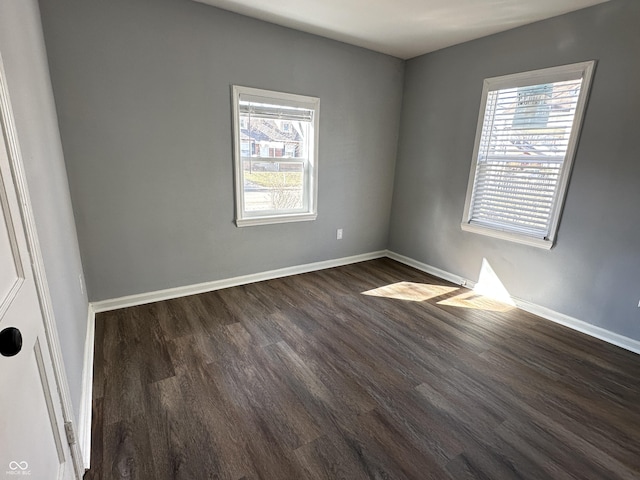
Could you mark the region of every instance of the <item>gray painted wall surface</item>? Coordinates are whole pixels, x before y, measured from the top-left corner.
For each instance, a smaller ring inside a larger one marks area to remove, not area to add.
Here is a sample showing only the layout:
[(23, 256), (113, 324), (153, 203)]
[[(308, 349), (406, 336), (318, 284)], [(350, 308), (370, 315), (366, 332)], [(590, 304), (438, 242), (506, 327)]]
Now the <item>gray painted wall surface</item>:
[(75, 414), (77, 420), (80, 404), (84, 346), (88, 305), (86, 296), (80, 290), (79, 276), (82, 269), (58, 128), (37, 1), (33, 0), (0, 0), (0, 51), (2, 55), (22, 154), (39, 238), (68, 381)]
[[(638, 133), (640, 122), (640, 2), (632, 0), (615, 1), (440, 51), (408, 61), (405, 74), (404, 99), (391, 221), (390, 249), (399, 253), (464, 277), (477, 280), (482, 260), (486, 258), (508, 290), (513, 295), (615, 332), (640, 340), (640, 311), (637, 306), (640, 295), (640, 229), (638, 209), (640, 205), (640, 145)], [(461, 231), (461, 222), (470, 167), (483, 78), (586, 60), (599, 60), (555, 248), (547, 251)]]
[[(41, 0), (42, 17), (68, 173), (90, 300), (95, 301), (385, 249), (387, 243), (404, 69), (402, 60), (255, 20), (186, 0)], [(319, 192), (318, 220), (309, 222), (237, 228), (234, 224), (230, 86), (236, 84), (320, 97)], [(344, 240), (336, 241), (336, 228), (344, 228)]]

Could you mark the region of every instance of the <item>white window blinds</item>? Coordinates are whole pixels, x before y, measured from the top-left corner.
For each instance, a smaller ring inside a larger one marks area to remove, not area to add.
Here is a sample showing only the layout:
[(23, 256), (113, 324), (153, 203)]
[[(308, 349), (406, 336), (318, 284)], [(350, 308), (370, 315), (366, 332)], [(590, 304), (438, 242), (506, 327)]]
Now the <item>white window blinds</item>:
[(480, 138), (476, 140), (476, 149), (471, 196), (467, 198), (466, 224), (544, 240), (550, 239), (557, 220), (568, 173), (568, 158), (575, 148), (576, 131), (581, 119), (577, 114), (583, 109), (584, 70), (578, 70), (572, 75), (565, 72), (560, 75), (542, 75), (534, 71), (528, 81), (520, 74), (510, 83), (502, 77), (494, 84), (485, 82), (484, 102)]
[(282, 120), (295, 121), (305, 121), (310, 122), (313, 120), (314, 110), (309, 108), (303, 108), (278, 104), (261, 103), (261, 100), (253, 100), (249, 95), (241, 95), (239, 102), (239, 110), (241, 115), (251, 116), (255, 118), (261, 118)]

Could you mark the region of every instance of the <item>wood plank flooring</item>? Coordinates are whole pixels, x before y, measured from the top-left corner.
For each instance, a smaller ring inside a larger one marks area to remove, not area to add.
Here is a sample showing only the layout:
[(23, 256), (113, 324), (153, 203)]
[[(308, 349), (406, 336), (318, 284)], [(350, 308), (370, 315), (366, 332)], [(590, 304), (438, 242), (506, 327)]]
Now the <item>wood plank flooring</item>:
[(84, 479), (231, 479), (235, 480), (362, 479), (640, 479), (640, 356), (515, 309), (510, 309), (389, 259), (382, 259), (100, 314), (96, 322), (91, 468)]

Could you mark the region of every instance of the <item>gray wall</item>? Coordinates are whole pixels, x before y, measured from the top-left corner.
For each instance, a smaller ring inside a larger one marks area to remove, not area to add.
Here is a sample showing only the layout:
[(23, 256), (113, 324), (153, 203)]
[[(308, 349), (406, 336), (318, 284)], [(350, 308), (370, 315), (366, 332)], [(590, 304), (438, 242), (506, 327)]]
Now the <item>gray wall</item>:
[[(41, 0), (42, 17), (70, 185), (90, 299), (94, 301), (386, 249), (401, 101), (404, 63), (398, 59), (255, 20), (187, 0)], [(232, 83), (320, 97), (319, 192), (318, 220), (309, 222), (237, 228), (234, 224), (230, 89)], [(344, 227), (344, 239), (336, 242), (336, 231)]]
[(0, 51), (2, 55), (29, 189), (58, 331), (72, 402), (77, 420), (80, 405), (84, 342), (85, 338), (88, 305), (86, 296), (81, 291), (79, 277), (82, 270), (66, 174), (49, 75), (37, 0), (0, 0)]
[[(404, 100), (391, 221), (390, 249), (399, 253), (476, 281), (482, 261), (485, 257), (511, 294), (615, 332), (640, 340), (640, 311), (637, 306), (640, 295), (640, 228), (638, 209), (640, 205), (640, 145), (638, 131), (640, 119), (640, 3), (634, 0), (615, 1), (443, 50), (408, 61), (405, 74)], [(461, 231), (460, 227), (470, 167), (483, 78), (592, 59), (599, 60), (556, 245), (551, 252)]]
[[(619, 0), (444, 50), (408, 61), (402, 87), (404, 63), (397, 59), (239, 16), (186, 0), (41, 0), (44, 28), (79, 236), (91, 300), (100, 300), (378, 250), (389, 246), (392, 250), (467, 278), (477, 279), (482, 260), (486, 258), (512, 295), (640, 340), (637, 303), (640, 293), (636, 272), (640, 270), (640, 228), (635, 220), (640, 199), (640, 145), (635, 139), (640, 105), (637, 87), (640, 83), (640, 4), (632, 0)], [(460, 229), (483, 78), (590, 59), (599, 61), (556, 246), (547, 251), (468, 233)], [(319, 219), (315, 222), (240, 228), (234, 227), (229, 85), (238, 84), (321, 97)], [(390, 214), (398, 124), (401, 132), (395, 175), (393, 206)], [(335, 241), (335, 228), (345, 228), (345, 240)]]

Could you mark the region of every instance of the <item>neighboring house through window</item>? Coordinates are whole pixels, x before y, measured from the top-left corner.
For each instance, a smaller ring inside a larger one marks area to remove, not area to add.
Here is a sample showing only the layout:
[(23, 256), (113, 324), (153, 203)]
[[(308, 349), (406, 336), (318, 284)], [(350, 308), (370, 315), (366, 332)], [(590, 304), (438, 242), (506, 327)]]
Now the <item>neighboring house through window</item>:
[(484, 83), (480, 112), (462, 225), (462, 229), (544, 248), (551, 248), (555, 239), (584, 113), (595, 62), (575, 64), (486, 79)]
[(238, 86), (233, 86), (232, 96), (234, 120), (234, 152), (236, 199), (236, 226), (245, 226), (286, 222), (314, 220), (317, 216), (318, 128), (319, 98)]

